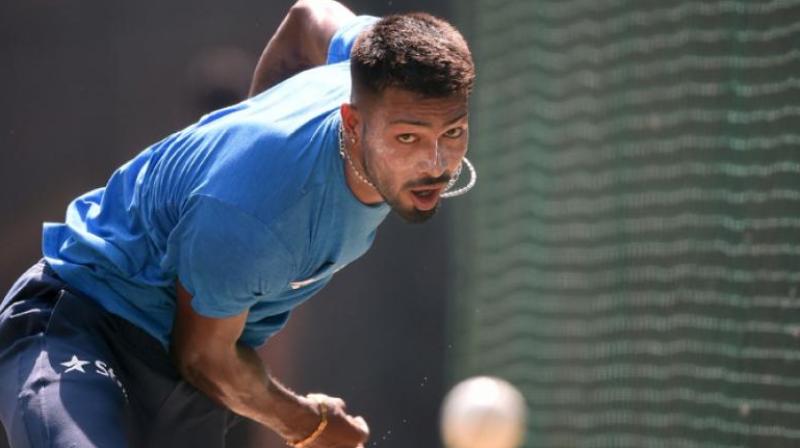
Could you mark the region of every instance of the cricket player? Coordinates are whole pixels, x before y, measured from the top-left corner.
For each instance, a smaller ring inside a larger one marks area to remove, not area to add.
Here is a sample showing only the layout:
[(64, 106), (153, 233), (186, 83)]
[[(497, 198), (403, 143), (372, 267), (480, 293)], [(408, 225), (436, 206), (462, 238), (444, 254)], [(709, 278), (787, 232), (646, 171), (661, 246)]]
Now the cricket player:
[(363, 418), (349, 415), (343, 400), (320, 394), (297, 395), (270, 375), (255, 350), (284, 325), (293, 309), (323, 287), (335, 273), (365, 253), (390, 209), (411, 222), (423, 222), (435, 213), (444, 190), (461, 169), (467, 149), (467, 104), (474, 80), (474, 66), (465, 40), (450, 24), (423, 13), (381, 17), (357, 16), (340, 4), (329, 0), (302, 0), (291, 8), (264, 51), (253, 75), (250, 99), (205, 115), (199, 121), (155, 143), (113, 173), (105, 186), (82, 195), (69, 204), (64, 223), (44, 223), (41, 259), (17, 281), (0, 305), (0, 415), (13, 447), (224, 447), (226, 432), (244, 416), (269, 427), (294, 447), (331, 448), (362, 448), (369, 434)]

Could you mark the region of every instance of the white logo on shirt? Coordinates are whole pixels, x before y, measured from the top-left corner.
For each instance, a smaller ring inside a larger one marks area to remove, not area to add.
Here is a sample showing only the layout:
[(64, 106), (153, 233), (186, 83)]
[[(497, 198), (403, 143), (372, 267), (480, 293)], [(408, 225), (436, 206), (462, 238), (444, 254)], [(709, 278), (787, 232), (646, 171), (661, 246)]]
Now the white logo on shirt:
[(319, 278), (315, 277), (311, 277), (311, 278), (304, 280), (290, 282), (289, 286), (294, 290), (301, 288), (315, 282), (319, 280)]
[[(290, 282), (289, 285), (291, 289), (295, 290), (303, 287), (318, 281), (325, 276), (314, 276), (316, 277), (311, 277), (307, 279)], [(344, 267), (344, 264), (334, 269), (330, 275), (332, 275), (336, 273)]]

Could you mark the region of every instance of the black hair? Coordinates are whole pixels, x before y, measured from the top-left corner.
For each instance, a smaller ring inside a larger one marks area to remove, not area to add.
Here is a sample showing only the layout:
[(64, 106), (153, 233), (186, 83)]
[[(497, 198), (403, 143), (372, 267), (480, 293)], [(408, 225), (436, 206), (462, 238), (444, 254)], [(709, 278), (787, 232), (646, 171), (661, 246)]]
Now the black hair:
[(396, 87), (429, 97), (469, 96), (473, 87), (475, 76), (474, 64), (468, 47), (462, 35), (452, 25), (425, 12), (385, 16), (357, 38), (351, 53), (351, 72), (354, 92), (359, 93), (378, 94), (388, 87)]

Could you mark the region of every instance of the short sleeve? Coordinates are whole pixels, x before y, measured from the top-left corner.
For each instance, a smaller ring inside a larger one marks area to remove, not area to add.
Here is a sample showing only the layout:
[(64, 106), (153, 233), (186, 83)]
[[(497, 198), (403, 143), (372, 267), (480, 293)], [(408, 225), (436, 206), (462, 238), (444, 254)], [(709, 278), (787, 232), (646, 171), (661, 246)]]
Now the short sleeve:
[(335, 33), (330, 42), (328, 51), (327, 64), (331, 64), (349, 60), (352, 47), (356, 39), (361, 32), (379, 20), (378, 17), (362, 15), (353, 18), (343, 24)]
[(269, 300), (270, 296), (284, 289), (289, 283), (292, 261), (285, 247), (264, 223), (234, 207), (212, 197), (196, 196), (189, 201), (176, 226), (169, 236), (167, 252), (164, 263), (173, 268), (182, 284), (193, 297), (191, 305), (196, 312), (207, 317), (222, 318), (240, 314), (261, 300)]

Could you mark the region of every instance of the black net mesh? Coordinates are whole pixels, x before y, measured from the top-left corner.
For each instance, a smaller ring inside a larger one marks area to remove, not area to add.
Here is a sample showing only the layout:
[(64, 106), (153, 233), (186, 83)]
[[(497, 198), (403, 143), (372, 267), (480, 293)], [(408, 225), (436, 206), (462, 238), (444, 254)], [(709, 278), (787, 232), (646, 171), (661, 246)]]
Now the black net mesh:
[(455, 220), (454, 357), (458, 377), (489, 372), (518, 384), (530, 403), (528, 447), (800, 447), (800, 192), (800, 1), (473, 0), (456, 4), (478, 66), (469, 154), (481, 177), (475, 190), (460, 202)]

